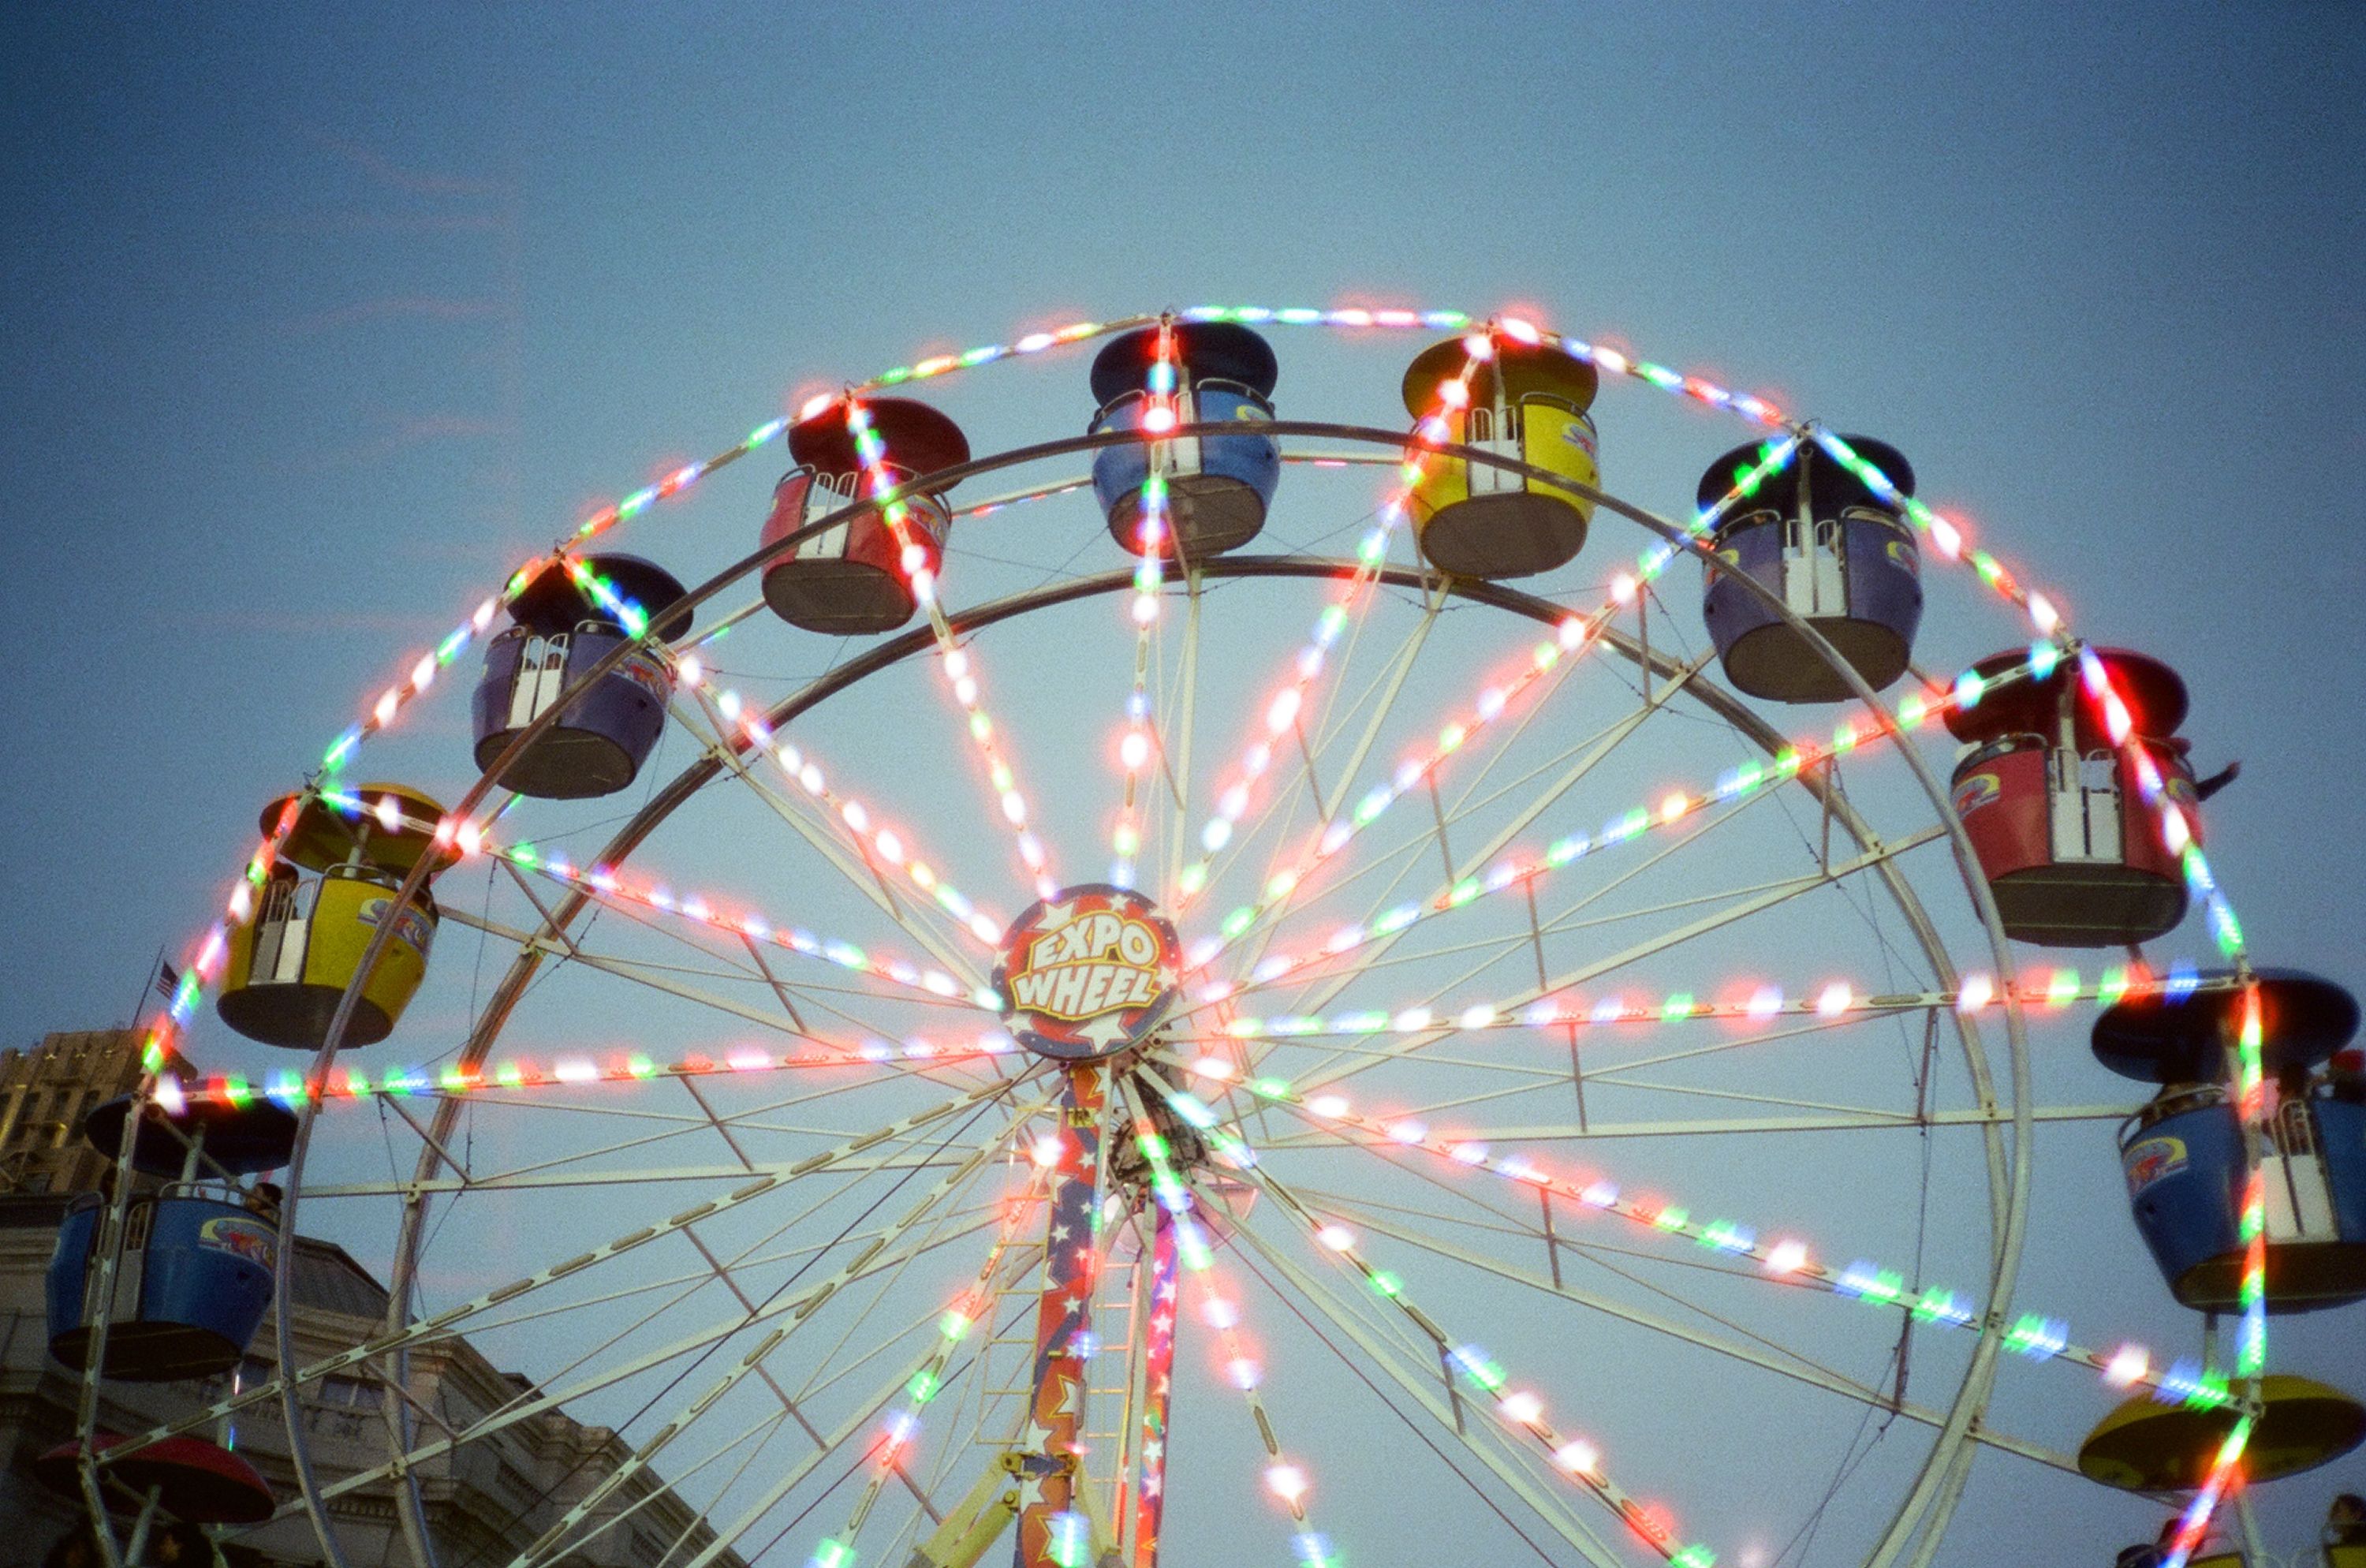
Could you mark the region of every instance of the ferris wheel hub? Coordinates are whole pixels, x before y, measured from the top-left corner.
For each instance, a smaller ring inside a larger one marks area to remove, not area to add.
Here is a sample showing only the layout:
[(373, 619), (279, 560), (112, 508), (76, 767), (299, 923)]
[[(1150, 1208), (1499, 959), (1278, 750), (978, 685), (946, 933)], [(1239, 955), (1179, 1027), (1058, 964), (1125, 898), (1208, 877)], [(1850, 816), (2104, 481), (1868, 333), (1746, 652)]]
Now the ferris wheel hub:
[(1077, 1064), (1103, 1061), (1143, 1046), (1164, 1022), (1180, 994), (1180, 945), (1173, 924), (1142, 894), (1107, 883), (1071, 886), (1025, 909), (1006, 931), (992, 979), (1011, 1034), (1021, 1046), (1051, 1060)]

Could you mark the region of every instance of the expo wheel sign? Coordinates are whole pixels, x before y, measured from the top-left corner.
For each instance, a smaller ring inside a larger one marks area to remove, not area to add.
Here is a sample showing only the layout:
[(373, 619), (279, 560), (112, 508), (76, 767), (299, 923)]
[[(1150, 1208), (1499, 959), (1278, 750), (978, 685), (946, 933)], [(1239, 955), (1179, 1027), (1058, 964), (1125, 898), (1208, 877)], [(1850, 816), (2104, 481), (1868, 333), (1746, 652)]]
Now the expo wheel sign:
[(1025, 1048), (1054, 1060), (1076, 1062), (1102, 1059), (1144, 1043), (1166, 1016), (1179, 987), (1178, 940), (1173, 926), (1146, 897), (1110, 884), (1089, 884), (1072, 887), (1031, 906), (1009, 926), (992, 978), (1014, 1038)]

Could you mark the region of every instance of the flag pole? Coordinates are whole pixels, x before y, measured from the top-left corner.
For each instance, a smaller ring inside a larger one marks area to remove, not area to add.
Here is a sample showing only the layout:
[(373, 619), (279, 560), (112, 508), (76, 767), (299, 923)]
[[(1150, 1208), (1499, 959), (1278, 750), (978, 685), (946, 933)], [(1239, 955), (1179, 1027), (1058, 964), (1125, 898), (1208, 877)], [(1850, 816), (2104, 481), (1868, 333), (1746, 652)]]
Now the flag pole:
[(164, 968), (165, 948), (160, 944), (151, 968), (139, 991), (130, 1022), (125, 1032), (136, 1034), (151, 992), (154, 987)]

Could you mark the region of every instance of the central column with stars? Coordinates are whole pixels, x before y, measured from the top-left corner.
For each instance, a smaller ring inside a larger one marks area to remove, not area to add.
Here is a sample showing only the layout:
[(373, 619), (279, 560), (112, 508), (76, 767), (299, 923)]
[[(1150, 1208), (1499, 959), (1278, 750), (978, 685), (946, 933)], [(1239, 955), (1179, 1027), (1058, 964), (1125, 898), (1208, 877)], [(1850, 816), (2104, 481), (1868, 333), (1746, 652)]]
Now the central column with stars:
[(1099, 1065), (1068, 1068), (1033, 1360), (1032, 1405), (1023, 1452), (1016, 1568), (1087, 1568), (1091, 1531), (1078, 1503), (1080, 1458), (1076, 1450), (1083, 1425), (1098, 1254), (1095, 1237), (1101, 1136), (1110, 1073)]
[(1180, 988), (1180, 949), (1174, 929), (1141, 894), (1107, 884), (1066, 888), (1024, 910), (1006, 933), (993, 979), (1011, 1035), (1023, 1048), (1061, 1066), (1065, 1075), (1034, 1358), (1031, 1416), (1022, 1453), (1016, 1568), (1088, 1568), (1091, 1528), (1079, 1503), (1082, 1479), (1077, 1444), (1083, 1427), (1096, 1276), (1103, 1133), (1112, 1071), (1149, 1042), (1173, 1008)]

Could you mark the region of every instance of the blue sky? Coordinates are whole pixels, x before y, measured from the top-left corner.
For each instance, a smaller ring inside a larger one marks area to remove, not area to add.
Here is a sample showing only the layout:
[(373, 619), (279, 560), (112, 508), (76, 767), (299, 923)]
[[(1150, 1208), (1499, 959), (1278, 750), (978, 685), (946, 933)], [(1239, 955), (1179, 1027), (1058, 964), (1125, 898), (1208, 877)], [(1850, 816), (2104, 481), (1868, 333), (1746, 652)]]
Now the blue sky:
[[(0, 1043), (121, 1018), (153, 953), (203, 925), (267, 795), (290, 786), (393, 664), (587, 510), (824, 388), (918, 354), (1063, 320), (1213, 300), (1528, 306), (1577, 333), (1707, 370), (1904, 447), (1940, 502), (2054, 585), (2082, 628), (2169, 659), (2191, 681), (2197, 758), (2246, 765), (2209, 814), (2214, 855), (2260, 956), (2360, 982), (2366, 860), (2345, 793), (2366, 754), (2355, 606), (2366, 585), (2354, 477), (2366, 458), (2360, 14), (2343, 5), (1673, 6), (1657, 6), (772, 7), (16, 9), (6, 20), (7, 287), (0, 303), (0, 435), (13, 518), (7, 588), (28, 616), (8, 694), (0, 902), (10, 962)], [(1011, 442), (1082, 428), (1082, 387), (1039, 378), (972, 427)], [(2059, 1557), (2104, 1561), (2127, 1513), (2050, 1514)], [(2320, 1475), (2277, 1515), (2289, 1545), (2315, 1517)], [(751, 540), (761, 492), (742, 485), (723, 538)], [(1345, 384), (1307, 378), (1302, 414)]]

